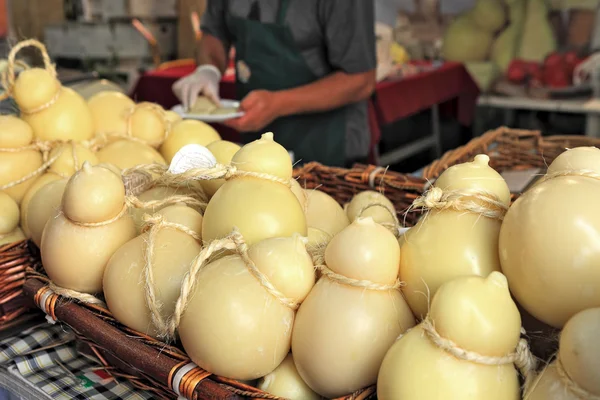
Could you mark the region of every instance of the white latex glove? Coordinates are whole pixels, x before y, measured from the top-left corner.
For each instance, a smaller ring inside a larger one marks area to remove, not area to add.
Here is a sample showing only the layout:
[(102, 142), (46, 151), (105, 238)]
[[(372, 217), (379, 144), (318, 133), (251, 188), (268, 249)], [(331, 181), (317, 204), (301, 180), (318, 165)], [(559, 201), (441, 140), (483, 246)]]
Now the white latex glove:
[(220, 105), (219, 88), (219, 84), (222, 76), (220, 71), (214, 65), (201, 65), (193, 73), (176, 81), (172, 88), (173, 91), (182, 103), (183, 107), (187, 110), (195, 103), (199, 95), (204, 95), (217, 105)]

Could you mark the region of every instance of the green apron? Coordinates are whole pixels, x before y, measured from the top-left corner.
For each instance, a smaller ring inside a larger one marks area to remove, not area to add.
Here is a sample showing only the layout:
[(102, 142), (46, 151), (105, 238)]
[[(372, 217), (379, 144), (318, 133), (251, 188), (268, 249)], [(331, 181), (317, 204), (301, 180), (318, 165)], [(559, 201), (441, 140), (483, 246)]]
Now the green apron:
[[(272, 91), (287, 90), (312, 83), (323, 77), (315, 75), (307, 64), (296, 44), (289, 27), (285, 25), (285, 17), (290, 0), (281, 0), (276, 23), (264, 23), (254, 20), (228, 16), (228, 25), (233, 37), (236, 50), (236, 67), (237, 94), (239, 99), (243, 99), (249, 92), (260, 89)], [(346, 106), (332, 111), (280, 117), (260, 132), (242, 134), (242, 141), (247, 142), (257, 139), (264, 132), (273, 132), (276, 141), (294, 153), (295, 160), (300, 164), (312, 161), (316, 161), (329, 166), (344, 166), (345, 158), (346, 126)], [(249, 74), (241, 78), (239, 65), (248, 66)]]

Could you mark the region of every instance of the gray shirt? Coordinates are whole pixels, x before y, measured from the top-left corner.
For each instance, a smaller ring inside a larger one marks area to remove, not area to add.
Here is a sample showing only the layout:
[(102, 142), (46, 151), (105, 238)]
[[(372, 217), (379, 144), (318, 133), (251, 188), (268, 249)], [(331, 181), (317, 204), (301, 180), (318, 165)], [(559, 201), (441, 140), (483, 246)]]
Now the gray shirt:
[[(285, 22), (290, 30), (308, 65), (317, 76), (323, 76), (336, 71), (342, 71), (349, 74), (366, 72), (376, 68), (376, 56), (374, 26), (374, 7), (373, 0), (290, 0)], [(244, 18), (248, 17), (253, 2), (258, 1), (260, 8), (260, 21), (266, 23), (275, 23), (280, 0), (208, 0), (207, 6), (202, 23), (202, 29), (207, 33), (220, 39), (227, 49), (232, 45), (232, 36), (226, 27), (226, 14)], [(350, 159), (368, 156), (370, 141), (370, 133), (368, 124), (367, 101), (348, 105), (346, 144), (346, 157)]]

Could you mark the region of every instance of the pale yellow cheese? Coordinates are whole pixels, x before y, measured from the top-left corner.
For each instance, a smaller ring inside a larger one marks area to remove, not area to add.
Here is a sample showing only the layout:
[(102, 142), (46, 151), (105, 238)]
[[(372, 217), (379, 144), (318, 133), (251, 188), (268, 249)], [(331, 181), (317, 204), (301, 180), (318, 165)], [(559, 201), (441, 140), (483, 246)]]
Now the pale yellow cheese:
[(291, 236), (294, 232), (306, 236), (306, 221), (302, 207), (289, 186), (292, 175), (292, 166), (291, 159), (285, 148), (274, 141), (272, 133), (265, 133), (261, 138), (243, 146), (233, 157), (231, 164), (241, 171), (266, 175), (264, 176), (235, 176), (222, 185), (211, 199), (205, 211), (203, 225), (204, 241), (209, 241), (227, 236), (236, 228), (240, 231), (250, 245), (268, 238)]
[(15, 201), (8, 194), (0, 192), (0, 235), (5, 235), (12, 232), (18, 227), (19, 221), (19, 207)]
[(26, 239), (26, 238), (23, 232), (20, 228), (17, 228), (10, 233), (6, 235), (3, 235), (0, 239), (0, 246), (17, 242), (19, 242)]
[[(401, 280), (406, 283), (402, 290), (412, 310), (418, 318), (423, 318), (427, 314), (429, 302), (442, 284), (458, 277), (473, 275), (486, 277), (493, 271), (500, 271), (500, 263), (498, 241), (502, 221), (497, 218), (484, 217), (480, 213), (461, 210), (449, 209), (433, 209), (411, 229), (405, 233), (402, 249), (400, 276)], [(473, 191), (486, 192), (495, 197), (504, 207), (510, 204), (510, 191), (502, 176), (489, 166), (489, 157), (485, 155), (476, 155), (474, 161), (455, 165), (447, 169), (435, 182), (434, 189), (440, 189), (444, 192), (459, 191), (461, 202), (471, 202), (474, 206), (491, 207), (480, 200), (470, 195)]]
[(26, 224), (30, 232), (30, 236), (32, 240), (38, 247), (41, 246), (41, 240), (43, 231), (46, 224), (49, 219), (55, 216), (60, 208), (64, 191), (67, 184), (67, 179), (61, 179), (50, 182), (42, 187), (34, 194), (29, 202), (26, 217)]
[(94, 128), (96, 135), (104, 134), (127, 135), (127, 129), (128, 115), (135, 105), (134, 101), (124, 94), (117, 91), (102, 91), (89, 98), (87, 102), (93, 117), (94, 124)]
[(79, 141), (91, 139), (94, 133), (92, 114), (86, 102), (80, 95), (70, 88), (61, 86), (59, 82), (45, 69), (33, 68), (23, 71), (17, 78), (14, 89), (14, 97), (19, 107), (23, 111), (22, 118), (32, 127), (35, 137), (41, 140), (74, 140)]
[(54, 181), (59, 180), (64, 178), (54, 173), (48, 172), (38, 177), (28, 190), (22, 200), (20, 205), (21, 219), (20, 223), (22, 229), (24, 233), (27, 237), (31, 237), (31, 233), (28, 227), (27, 220), (29, 204), (31, 200), (38, 190), (47, 184)]
[[(42, 155), (40, 151), (33, 149), (26, 149), (18, 151), (2, 151), (1, 149), (19, 149), (30, 145), (33, 138), (33, 132), (30, 126), (22, 120), (14, 116), (8, 115), (0, 116), (0, 187), (19, 180), (37, 171), (41, 166), (43, 162)], [(18, 203), (20, 203), (28, 190), (33, 184), (37, 177), (36, 175), (19, 184), (2, 191), (8, 194)]]
[[(273, 371), (284, 359), (289, 351), (295, 312), (271, 295), (251, 272), (238, 255), (231, 255), (219, 259), (202, 268), (188, 306), (182, 318), (179, 330), (181, 340), (186, 352), (195, 363), (211, 372), (234, 379), (249, 380), (261, 377)], [(290, 299), (298, 301), (306, 296), (314, 279), (312, 262), (299, 235), (291, 238), (273, 238), (250, 248), (250, 255), (256, 266), (278, 290)]]
[[(375, 383), (381, 363), (387, 351), (399, 335), (415, 325), (414, 317), (398, 289), (372, 290), (333, 281), (327, 275), (323, 275), (298, 310), (292, 340), (292, 351), (299, 374), (312, 390), (327, 398), (334, 398), (347, 395)], [(393, 234), (370, 218), (357, 220), (344, 229), (330, 241), (325, 253), (326, 264), (333, 272), (355, 280), (367, 280), (374, 284), (393, 285), (397, 276), (400, 253), (399, 246)]]
[(121, 169), (125, 169), (134, 167), (138, 165), (151, 164), (156, 163), (165, 165), (166, 163), (163, 157), (154, 149), (146, 144), (130, 140), (125, 139), (112, 142), (97, 152), (97, 156), (100, 162), (111, 164)]
[(105, 268), (110, 258), (117, 249), (136, 235), (135, 225), (128, 212), (124, 212), (125, 198), (123, 182), (119, 177), (107, 168), (85, 164), (69, 181), (63, 195), (62, 208), (56, 215), (49, 219), (43, 231), (40, 250), (44, 267), (51, 280), (60, 287), (93, 294), (102, 291), (102, 279)]
[(184, 146), (190, 144), (197, 144), (205, 146), (222, 138), (215, 129), (206, 123), (196, 120), (183, 120), (174, 124), (167, 138), (162, 144), (160, 148), (160, 153), (169, 164), (176, 153)]
[(158, 147), (166, 137), (168, 127), (168, 122), (164, 114), (164, 111), (160, 105), (151, 103), (139, 103), (130, 118), (131, 129), (130, 134), (134, 137), (142, 140), (152, 147)]
[(305, 190), (306, 202), (305, 212), (308, 226), (314, 228), (321, 230), (332, 236), (333, 236), (349, 225), (350, 222), (342, 207), (329, 195), (321, 191), (316, 189), (312, 190)]
[(346, 211), (349, 219), (352, 221), (359, 217), (371, 217), (375, 222), (388, 225), (396, 225), (396, 211), (394, 205), (386, 196), (379, 192), (373, 191), (363, 191), (354, 196), (348, 205)]
[(255, 178), (235, 178), (225, 183), (212, 197), (205, 211), (203, 225), (204, 239), (207, 243), (215, 239), (225, 237), (236, 228), (240, 231), (250, 245), (271, 237), (285, 237), (297, 233), (306, 236), (307, 232), (306, 220), (302, 209), (297, 199), (289, 188), (282, 184)]
[[(519, 379), (514, 364), (487, 365), (457, 358), (437, 346), (423, 329), (423, 325), (419, 325), (395, 342), (384, 358), (378, 377), (377, 397), (382, 400), (404, 399), (409, 400), (462, 400), (466, 399), (521, 400)], [(446, 283), (439, 288), (432, 302), (430, 316), (432, 323), (440, 337), (451, 341), (459, 348), (486, 357), (503, 357), (515, 352), (520, 337), (521, 321), (519, 311), (511, 298), (506, 279), (500, 272), (492, 272), (488, 277), (470, 276), (455, 279)]]
[(257, 386), (259, 389), (276, 396), (291, 400), (318, 400), (322, 398), (310, 389), (302, 379), (298, 373), (294, 363), (291, 352), (278, 367), (271, 373), (260, 379)]
[[(149, 233), (147, 232), (122, 245), (111, 258), (104, 273), (103, 282), (104, 293), (109, 309), (118, 321), (131, 328), (154, 337), (158, 337), (158, 331), (152, 320), (145, 296), (145, 283), (144, 270), (146, 266)], [(190, 235), (174, 228), (161, 228), (155, 239), (152, 262), (152, 271), (154, 278), (154, 288), (162, 317), (166, 320), (172, 315), (177, 299), (180, 295), (181, 283), (185, 274), (189, 271), (192, 262), (201, 250), (201, 244)], [(201, 235), (202, 217), (197, 211), (182, 205), (175, 205), (163, 209), (157, 213), (163, 215), (166, 221), (184, 226)]]
[(69, 177), (74, 174), (76, 170), (80, 169), (84, 162), (89, 162), (92, 166), (99, 162), (94, 152), (92, 152), (89, 148), (77, 143), (75, 144), (63, 144), (56, 147), (50, 152), (49, 158), (58, 157), (54, 163), (50, 166), (49, 171), (64, 177)]
[[(206, 146), (214, 156), (218, 163), (225, 165), (230, 164), (233, 157), (241, 147), (235, 143), (223, 140), (216, 140)], [(202, 181), (202, 186), (210, 199), (216, 192), (226, 181), (222, 179), (216, 179), (214, 180), (210, 180)]]
[[(597, 335), (600, 328), (600, 308), (591, 308), (575, 314), (565, 325), (561, 333), (558, 358), (540, 372), (536, 380), (531, 386), (531, 390), (526, 393), (526, 398), (532, 400), (579, 400), (583, 397), (575, 394), (575, 390), (582, 393), (589, 393), (589, 398), (600, 396), (600, 348)], [(569, 376), (568, 381), (563, 375)]]

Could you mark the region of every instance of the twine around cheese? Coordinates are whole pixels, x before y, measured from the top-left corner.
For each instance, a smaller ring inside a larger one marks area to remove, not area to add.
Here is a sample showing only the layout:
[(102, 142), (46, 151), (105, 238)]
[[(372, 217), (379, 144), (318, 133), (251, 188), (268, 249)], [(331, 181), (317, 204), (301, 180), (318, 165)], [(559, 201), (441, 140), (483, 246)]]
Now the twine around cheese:
[(189, 271), (185, 276), (182, 283), (180, 295), (176, 303), (175, 310), (168, 324), (168, 331), (161, 332), (161, 336), (172, 339), (179, 325), (183, 314), (188, 306), (195, 288), (198, 274), (208, 263), (207, 262), (214, 253), (221, 250), (226, 250), (233, 251), (241, 258), (249, 272), (253, 275), (264, 289), (283, 305), (293, 310), (297, 310), (299, 306), (298, 302), (287, 297), (272, 284), (267, 276), (258, 269), (253, 261), (248, 254), (248, 246), (240, 232), (235, 227), (233, 232), (225, 238), (211, 241), (199, 254), (192, 264)]
[(499, 200), (495, 194), (483, 190), (469, 189), (445, 191), (438, 187), (433, 186), (423, 194), (423, 195), (415, 200), (407, 212), (414, 210), (446, 210), (463, 211), (483, 216), (492, 219), (503, 220), (504, 216), (508, 210), (508, 206)]
[[(167, 139), (171, 132), (173, 125), (170, 120), (169, 120), (165, 111), (160, 105), (148, 102), (144, 102), (136, 104), (127, 110), (124, 116), (126, 121), (126, 133), (104, 132), (97, 132), (95, 137), (92, 141), (92, 147), (97, 151), (109, 144), (109, 139), (124, 139), (150, 146), (155, 148), (159, 146)], [(134, 136), (132, 130), (132, 122), (133, 116), (137, 111), (144, 109), (151, 110), (160, 119), (163, 124), (165, 129), (163, 137), (157, 142), (149, 142)]]
[(478, 364), (491, 366), (500, 365), (514, 364), (518, 369), (525, 381), (524, 386), (524, 392), (526, 392), (532, 383), (537, 365), (537, 361), (531, 352), (527, 341), (523, 338), (519, 340), (516, 351), (504, 356), (488, 356), (464, 349), (451, 340), (443, 337), (438, 333), (430, 317), (427, 317), (421, 322), (421, 326), (429, 340), (430, 340), (439, 348), (444, 351), (461, 360), (472, 362)]
[(227, 165), (218, 163), (212, 167), (202, 168), (193, 168), (178, 174), (173, 174), (167, 171), (156, 180), (158, 184), (164, 184), (168, 186), (173, 185), (184, 185), (190, 181), (199, 180), (212, 180), (221, 179), (228, 180), (239, 177), (250, 177), (279, 183), (291, 187), (290, 180), (281, 178), (270, 174), (258, 172), (239, 170), (236, 166), (229, 164)]
[[(13, 96), (14, 88), (16, 80), (16, 67), (25, 65), (16, 59), (17, 54), (23, 49), (29, 47), (35, 47), (40, 51), (44, 63), (44, 67), (50, 74), (53, 78), (57, 78), (56, 70), (44, 45), (36, 39), (30, 39), (29, 40), (21, 41), (12, 48), (9, 54), (7, 64), (7, 68), (2, 77), (1, 82), (5, 89), (4, 93), (0, 94), (0, 100), (4, 100)], [(60, 97), (61, 89), (62, 88), (57, 79), (57, 89), (55, 95), (46, 103), (32, 109), (24, 109), (20, 108), (21, 112), (25, 114), (33, 114), (44, 110), (52, 106)]]
[(163, 305), (157, 297), (155, 291), (155, 287), (154, 274), (153, 270), (157, 236), (160, 231), (164, 229), (173, 229), (185, 233), (199, 242), (201, 241), (201, 237), (198, 233), (184, 225), (166, 221), (163, 216), (159, 214), (152, 215), (145, 215), (144, 220), (146, 224), (143, 231), (148, 233), (145, 252), (145, 263), (143, 271), (144, 279), (144, 291), (146, 303), (150, 311), (151, 319), (161, 336), (168, 338), (169, 328), (168, 321), (164, 319), (161, 313)]
[[(13, 153), (29, 150), (38, 150), (42, 152), (44, 161), (42, 165), (37, 169), (14, 181), (12, 181), (0, 186), (0, 191), (14, 187), (31, 179), (45, 172), (63, 153), (64, 149), (58, 152), (48, 160), (48, 155), (51, 149), (60, 143), (40, 142), (34, 142), (32, 144), (18, 148), (1, 148), (0, 153), (4, 152)], [(75, 146), (73, 142), (73, 155), (75, 160)]]
[(558, 354), (554, 362), (556, 369), (558, 375), (565, 388), (572, 394), (579, 399), (584, 400), (600, 400), (600, 396), (592, 393), (583, 388), (573, 381), (565, 369), (563, 364)]
[(367, 280), (361, 280), (348, 277), (337, 273), (331, 270), (326, 264), (324, 259), (325, 247), (327, 246), (322, 246), (311, 250), (311, 256), (316, 269), (322, 276), (325, 276), (332, 281), (338, 283), (348, 286), (370, 290), (379, 291), (397, 290), (406, 284), (398, 279), (392, 284), (383, 284), (377, 283)]

